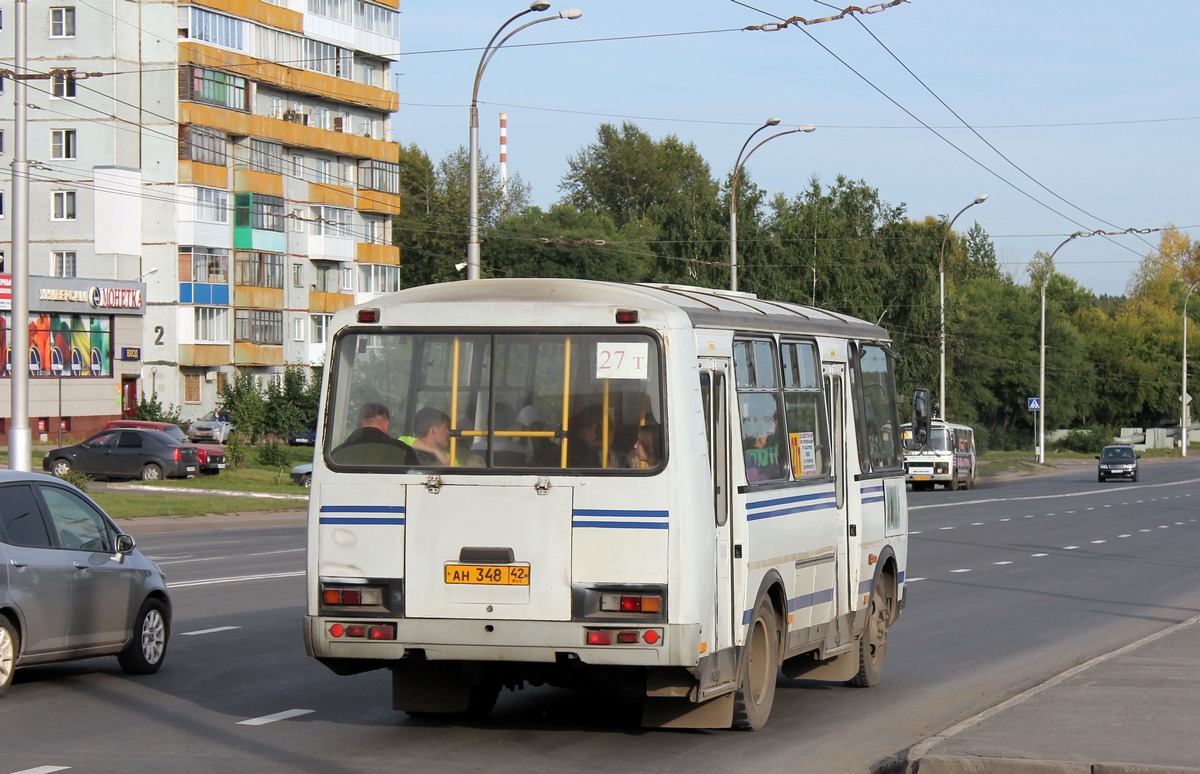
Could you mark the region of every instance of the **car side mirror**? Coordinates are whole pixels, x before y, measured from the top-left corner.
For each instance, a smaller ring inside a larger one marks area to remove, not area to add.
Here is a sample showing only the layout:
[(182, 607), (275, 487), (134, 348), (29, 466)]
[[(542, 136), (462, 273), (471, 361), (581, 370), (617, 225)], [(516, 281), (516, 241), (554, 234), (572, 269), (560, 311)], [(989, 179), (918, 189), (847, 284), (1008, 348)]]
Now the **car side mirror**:
[(930, 391), (926, 388), (922, 387), (915, 389), (912, 398), (911, 437), (903, 439), (905, 448), (911, 451), (919, 450), (928, 442), (931, 426), (931, 398)]
[(116, 544), (116, 552), (119, 554), (129, 554), (134, 550), (135, 546), (134, 538), (130, 535), (124, 534), (117, 535)]

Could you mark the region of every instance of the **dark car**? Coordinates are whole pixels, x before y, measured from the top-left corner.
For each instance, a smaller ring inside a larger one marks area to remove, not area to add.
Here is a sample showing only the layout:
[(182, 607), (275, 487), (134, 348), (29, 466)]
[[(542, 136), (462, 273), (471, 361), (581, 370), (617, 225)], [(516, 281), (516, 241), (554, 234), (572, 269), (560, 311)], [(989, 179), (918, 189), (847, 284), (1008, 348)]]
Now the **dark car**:
[(1127, 478), (1136, 483), (1139, 479), (1138, 455), (1131, 445), (1111, 445), (1103, 448), (1101, 454), (1096, 457), (1098, 461), (1098, 481), (1103, 482), (1110, 478)]
[(287, 443), (292, 446), (314, 446), (316, 432), (315, 428), (304, 431), (289, 434), (287, 438)]
[[(192, 444), (192, 442), (178, 426), (172, 423), (143, 420), (115, 420), (105, 425), (104, 429), (123, 428), (161, 431), (183, 444)], [(201, 473), (215, 475), (227, 466), (225, 450), (219, 446), (195, 444), (197, 452), (199, 469)]]
[(162, 574), (157, 566), (137, 550), (132, 537), (123, 533), (92, 499), (68, 483), (40, 473), (0, 470), (0, 548), (0, 696), (8, 690), (18, 667), (96, 656), (116, 655), (122, 670), (131, 674), (154, 674), (163, 663), (170, 634), (171, 603)]
[(79, 444), (51, 450), (43, 460), (43, 469), (61, 478), (74, 470), (94, 477), (123, 478), (139, 478), (150, 481), (171, 477), (194, 477), (198, 472), (198, 454), (195, 445), (183, 443), (160, 431), (117, 428), (100, 432)]

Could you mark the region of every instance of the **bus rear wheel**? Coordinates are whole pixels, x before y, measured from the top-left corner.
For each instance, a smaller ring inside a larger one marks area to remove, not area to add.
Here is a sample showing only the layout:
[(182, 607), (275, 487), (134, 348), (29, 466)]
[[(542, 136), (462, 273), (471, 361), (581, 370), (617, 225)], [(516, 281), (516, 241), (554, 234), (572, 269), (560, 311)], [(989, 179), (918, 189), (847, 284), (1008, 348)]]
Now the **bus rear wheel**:
[(879, 683), (882, 677), (889, 628), (893, 619), (891, 601), (894, 597), (893, 585), (889, 576), (880, 576), (874, 585), (871, 597), (866, 627), (860, 638), (859, 645), (860, 666), (857, 674), (845, 683), (853, 687), (870, 687)]
[(738, 687), (735, 697), (733, 728), (747, 730), (758, 730), (765, 726), (773, 704), (779, 663), (778, 656), (778, 631), (775, 612), (768, 598), (764, 597), (754, 615), (741, 656), (739, 671)]

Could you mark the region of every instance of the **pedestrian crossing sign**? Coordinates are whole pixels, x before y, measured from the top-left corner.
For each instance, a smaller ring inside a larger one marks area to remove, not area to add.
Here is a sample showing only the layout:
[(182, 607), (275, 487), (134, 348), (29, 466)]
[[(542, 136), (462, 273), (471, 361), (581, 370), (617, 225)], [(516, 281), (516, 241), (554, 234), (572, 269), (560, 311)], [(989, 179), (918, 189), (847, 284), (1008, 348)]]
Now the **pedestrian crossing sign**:
[(1028, 411), (1041, 411), (1041, 401), (1039, 397), (1032, 397), (1028, 399)]

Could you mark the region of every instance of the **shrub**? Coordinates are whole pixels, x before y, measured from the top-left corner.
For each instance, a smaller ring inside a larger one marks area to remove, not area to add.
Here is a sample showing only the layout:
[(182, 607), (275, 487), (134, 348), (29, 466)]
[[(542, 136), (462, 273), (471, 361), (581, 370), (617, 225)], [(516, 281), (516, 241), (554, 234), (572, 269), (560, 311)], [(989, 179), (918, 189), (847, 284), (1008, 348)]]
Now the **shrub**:
[(245, 464), (247, 451), (246, 447), (238, 434), (235, 432), (230, 434), (226, 446), (226, 454), (227, 462), (235, 468), (240, 468)]
[(259, 446), (256, 453), (257, 458), (260, 463), (268, 467), (279, 468), (290, 467), (291, 463), (288, 448), (274, 441), (270, 441)]
[(73, 469), (61, 479), (76, 487), (80, 490), (86, 492), (88, 488), (88, 484), (93, 480), (91, 476)]

